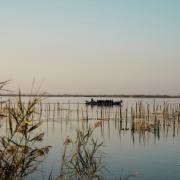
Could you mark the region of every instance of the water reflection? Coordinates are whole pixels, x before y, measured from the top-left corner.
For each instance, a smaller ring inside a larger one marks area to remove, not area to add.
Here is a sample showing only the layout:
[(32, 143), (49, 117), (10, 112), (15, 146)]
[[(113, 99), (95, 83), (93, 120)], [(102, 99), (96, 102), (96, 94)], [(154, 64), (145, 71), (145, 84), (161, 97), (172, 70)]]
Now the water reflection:
[[(62, 135), (64, 131), (80, 129), (86, 129), (93, 124), (98, 121), (102, 122), (99, 132), (102, 138), (106, 138), (110, 139), (112, 135), (115, 136), (115, 134), (121, 138), (127, 134), (131, 136), (131, 140), (133, 144), (138, 143), (148, 144), (151, 140), (158, 141), (162, 138), (167, 140), (169, 136), (174, 138), (179, 135), (180, 121), (180, 104), (172, 104), (164, 103), (160, 105), (155, 103), (152, 105), (148, 104), (144, 104), (141, 102), (137, 102), (133, 108), (133, 106), (129, 107), (113, 106), (108, 107), (98, 106), (88, 106), (84, 104), (74, 103), (72, 104), (68, 103), (64, 104), (56, 103), (51, 103), (39, 104), (37, 109), (36, 120), (46, 123), (47, 133), (55, 131), (59, 131)], [(53, 124), (50, 130), (49, 128), (49, 124)], [(57, 124), (60, 124), (60, 129), (59, 127)]]
[[(107, 164), (112, 173), (118, 176), (120, 173), (120, 169), (123, 168), (127, 170), (127, 174), (137, 170), (145, 175), (140, 179), (166, 179), (179, 179), (180, 175), (176, 165), (178, 161), (179, 151), (178, 153), (180, 138), (179, 134), (180, 126), (180, 103), (174, 103), (172, 104), (165, 102), (158, 104), (155, 102), (150, 103), (139, 101), (133, 104), (125, 104), (121, 107), (117, 106), (112, 107), (88, 106), (82, 103), (39, 103), (37, 107), (36, 112), (31, 118), (35, 121), (42, 121), (43, 123), (41, 130), (45, 132), (46, 136), (43, 143), (46, 145), (52, 145), (53, 149), (46, 162), (43, 166), (43, 170), (47, 172), (47, 176), (51, 169), (52, 164), (54, 168), (53, 174), (59, 176), (59, 169), (63, 140), (68, 135), (73, 137), (77, 129), (86, 129), (93, 126), (95, 122), (102, 122), (100, 127), (96, 130), (94, 135), (105, 142), (105, 146), (104, 150), (107, 155)], [(5, 123), (1, 132), (8, 131), (8, 127)], [(150, 175), (152, 171), (156, 174), (154, 176)], [(14, 106), (12, 101), (9, 106)], [(168, 171), (170, 168), (171, 172)]]

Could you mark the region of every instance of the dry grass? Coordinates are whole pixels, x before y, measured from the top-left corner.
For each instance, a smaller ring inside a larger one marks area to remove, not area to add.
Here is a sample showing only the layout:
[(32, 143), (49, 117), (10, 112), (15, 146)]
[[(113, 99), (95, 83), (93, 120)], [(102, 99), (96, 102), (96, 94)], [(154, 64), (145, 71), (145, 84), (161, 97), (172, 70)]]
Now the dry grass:
[(79, 130), (77, 131), (76, 136), (74, 140), (67, 136), (64, 142), (64, 151), (62, 157), (61, 170), (60, 177), (58, 178), (65, 179), (85, 179), (89, 180), (94, 179), (101, 179), (102, 177), (102, 171), (105, 169), (103, 161), (103, 154), (101, 148), (103, 144), (103, 142), (99, 142), (93, 138), (93, 133), (96, 127), (99, 127), (95, 124), (94, 128), (89, 128), (86, 130)]
[(6, 118), (1, 118), (1, 121), (6, 121), (8, 128), (8, 132), (0, 137), (0, 179), (5, 180), (17, 180), (22, 179), (37, 170), (39, 164), (43, 161), (49, 150), (51, 146), (41, 147), (40, 143), (43, 139), (44, 133), (38, 133), (38, 129), (41, 123), (34, 123), (32, 117), (33, 113), (35, 113), (36, 107), (40, 100), (40, 98), (36, 97), (29, 100), (28, 104), (25, 105), (22, 101), (20, 94), (15, 106), (11, 106), (10, 102), (7, 107), (7, 105), (1, 108), (1, 117), (6, 116)]

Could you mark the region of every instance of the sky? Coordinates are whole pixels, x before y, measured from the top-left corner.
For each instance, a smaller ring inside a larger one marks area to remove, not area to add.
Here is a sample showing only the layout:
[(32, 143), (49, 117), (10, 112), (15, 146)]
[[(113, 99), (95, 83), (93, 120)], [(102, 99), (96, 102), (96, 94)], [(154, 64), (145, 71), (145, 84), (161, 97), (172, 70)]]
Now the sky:
[(11, 80), (7, 88), (15, 92), (20, 88), (22, 92), (27, 93), (31, 91), (35, 79), (34, 90), (54, 94), (162, 94), (180, 94), (180, 34), (180, 0), (33, 0), (29, 1), (19, 0), (0, 0), (0, 81)]

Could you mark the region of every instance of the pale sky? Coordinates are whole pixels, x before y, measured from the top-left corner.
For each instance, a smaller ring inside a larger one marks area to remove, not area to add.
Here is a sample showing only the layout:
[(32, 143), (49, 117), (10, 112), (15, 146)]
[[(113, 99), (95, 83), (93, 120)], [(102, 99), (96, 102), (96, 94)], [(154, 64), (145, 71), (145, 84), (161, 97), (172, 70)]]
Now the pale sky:
[(20, 88), (24, 92), (28, 92), (31, 90), (33, 78), (35, 78), (37, 87), (41, 85), (40, 91), (44, 92), (64, 94), (64, 93), (85, 94), (180, 94), (180, 1), (178, 0), (32, 0), (28, 1), (20, 0), (0, 0), (0, 59), (1, 65), (0, 72), (1, 82), (10, 78), (11, 82), (7, 88), (16, 91)]

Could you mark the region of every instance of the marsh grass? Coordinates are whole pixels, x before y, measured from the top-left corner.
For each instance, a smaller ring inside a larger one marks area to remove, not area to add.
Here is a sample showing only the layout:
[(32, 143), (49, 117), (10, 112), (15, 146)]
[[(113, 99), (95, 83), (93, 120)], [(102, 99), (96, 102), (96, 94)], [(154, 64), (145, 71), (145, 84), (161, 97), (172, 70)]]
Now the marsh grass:
[(106, 177), (107, 173), (110, 179), (119, 180), (127, 180), (132, 177), (137, 177), (139, 173), (133, 173), (126, 176), (122, 176), (116, 177), (106, 168), (105, 161), (105, 154), (103, 151), (104, 144), (103, 142), (99, 142), (94, 136), (95, 129), (101, 126), (102, 126), (102, 121), (98, 121), (93, 124), (93, 126), (86, 129), (77, 130), (75, 138), (71, 138), (67, 136), (64, 141), (64, 149), (62, 155), (61, 167), (60, 171), (60, 175), (57, 180), (102, 180), (107, 179)]
[(51, 146), (40, 147), (40, 143), (43, 139), (44, 133), (39, 133), (38, 130), (42, 122), (33, 122), (33, 115), (36, 111), (36, 106), (41, 100), (40, 98), (36, 97), (30, 99), (27, 104), (23, 103), (20, 93), (15, 106), (10, 103), (10, 102), (1, 108), (1, 114), (7, 117), (0, 120), (2, 121), (6, 121), (8, 131), (0, 137), (0, 176), (2, 180), (18, 180), (27, 177), (31, 174), (38, 169), (38, 165), (43, 161), (47, 154)]
[(99, 142), (93, 137), (93, 133), (95, 129), (96, 128), (90, 127), (89, 128), (85, 130), (86, 129), (79, 130), (76, 132), (76, 136), (74, 140), (67, 136), (64, 142), (64, 151), (62, 157), (61, 170), (59, 178), (64, 179), (85, 179), (89, 180), (94, 179), (102, 179), (103, 175), (103, 171), (105, 170), (104, 162), (103, 161), (104, 155), (102, 151), (103, 142)]

